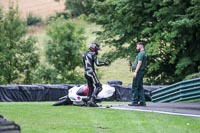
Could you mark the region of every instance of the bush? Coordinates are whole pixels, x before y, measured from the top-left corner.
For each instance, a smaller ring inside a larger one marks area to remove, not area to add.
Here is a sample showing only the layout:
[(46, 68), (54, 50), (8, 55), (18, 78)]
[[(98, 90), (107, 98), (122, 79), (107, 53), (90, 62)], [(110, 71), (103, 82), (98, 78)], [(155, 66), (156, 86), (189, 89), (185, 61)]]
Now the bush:
[(36, 23), (42, 22), (42, 19), (40, 17), (34, 16), (30, 13), (27, 18), (27, 24), (28, 26), (38, 24)]
[(47, 22), (53, 21), (61, 17), (66, 20), (70, 18), (72, 16), (66, 12), (57, 12), (55, 15), (51, 16), (47, 19)]
[(96, 0), (66, 0), (65, 5), (66, 9), (69, 10), (70, 10), (71, 14), (73, 17), (77, 17), (81, 15), (81, 14), (85, 14), (87, 16), (90, 14), (95, 12), (94, 7), (93, 9), (93, 5), (95, 1)]

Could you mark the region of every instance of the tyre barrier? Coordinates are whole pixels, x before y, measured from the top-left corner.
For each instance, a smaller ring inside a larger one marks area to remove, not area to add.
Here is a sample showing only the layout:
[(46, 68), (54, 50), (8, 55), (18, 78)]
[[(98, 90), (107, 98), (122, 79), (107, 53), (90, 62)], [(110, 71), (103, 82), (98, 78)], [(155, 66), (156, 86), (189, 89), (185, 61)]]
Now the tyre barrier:
[(1, 114), (0, 117), (0, 133), (21, 133), (21, 131), (20, 126), (13, 121), (12, 121), (5, 119)]

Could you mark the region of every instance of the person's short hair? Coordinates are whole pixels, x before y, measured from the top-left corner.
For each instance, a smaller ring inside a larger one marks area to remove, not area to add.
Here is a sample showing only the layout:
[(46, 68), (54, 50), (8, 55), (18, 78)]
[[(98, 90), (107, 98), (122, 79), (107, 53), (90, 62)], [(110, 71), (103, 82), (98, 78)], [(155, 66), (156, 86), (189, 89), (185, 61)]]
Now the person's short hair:
[(138, 42), (137, 44), (145, 46), (145, 43), (143, 42)]

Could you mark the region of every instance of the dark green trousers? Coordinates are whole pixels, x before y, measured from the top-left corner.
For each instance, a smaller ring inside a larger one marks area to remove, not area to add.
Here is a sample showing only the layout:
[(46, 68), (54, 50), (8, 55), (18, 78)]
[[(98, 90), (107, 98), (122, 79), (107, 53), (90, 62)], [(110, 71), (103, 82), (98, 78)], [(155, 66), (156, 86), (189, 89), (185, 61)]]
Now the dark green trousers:
[(132, 87), (132, 94), (133, 98), (132, 103), (134, 104), (138, 104), (138, 103), (142, 104), (146, 104), (144, 92), (143, 83), (144, 71), (138, 71), (138, 72), (135, 78), (133, 78)]

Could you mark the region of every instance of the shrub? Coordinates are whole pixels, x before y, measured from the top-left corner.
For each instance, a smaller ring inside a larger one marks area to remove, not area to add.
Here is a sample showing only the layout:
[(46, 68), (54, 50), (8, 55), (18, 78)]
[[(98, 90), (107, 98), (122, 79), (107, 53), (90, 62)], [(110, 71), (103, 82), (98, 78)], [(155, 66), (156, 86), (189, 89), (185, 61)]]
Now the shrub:
[(66, 20), (70, 18), (72, 16), (66, 12), (57, 12), (55, 15), (51, 16), (47, 19), (47, 22), (50, 22), (55, 20), (61, 17)]
[(38, 24), (36, 23), (42, 22), (42, 19), (40, 17), (34, 16), (32, 16), (34, 15), (30, 13), (27, 18), (27, 24), (28, 26)]

